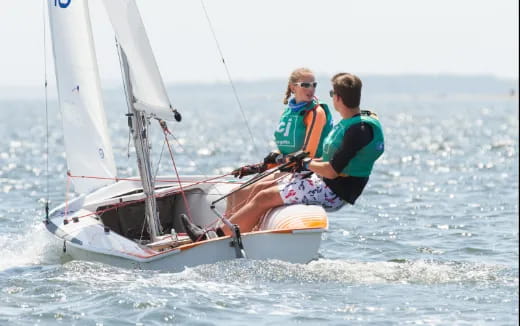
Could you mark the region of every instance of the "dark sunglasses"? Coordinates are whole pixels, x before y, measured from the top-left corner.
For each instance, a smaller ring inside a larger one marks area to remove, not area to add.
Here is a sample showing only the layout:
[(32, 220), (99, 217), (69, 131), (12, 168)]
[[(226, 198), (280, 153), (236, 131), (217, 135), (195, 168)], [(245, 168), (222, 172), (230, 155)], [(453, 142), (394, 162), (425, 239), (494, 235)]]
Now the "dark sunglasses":
[(335, 94), (334, 90), (330, 90), (329, 93), (330, 97), (332, 98)]
[(317, 82), (296, 82), (298, 83), (294, 83), (294, 85), (297, 85), (303, 88), (312, 88), (310, 87), (316, 88), (317, 84)]

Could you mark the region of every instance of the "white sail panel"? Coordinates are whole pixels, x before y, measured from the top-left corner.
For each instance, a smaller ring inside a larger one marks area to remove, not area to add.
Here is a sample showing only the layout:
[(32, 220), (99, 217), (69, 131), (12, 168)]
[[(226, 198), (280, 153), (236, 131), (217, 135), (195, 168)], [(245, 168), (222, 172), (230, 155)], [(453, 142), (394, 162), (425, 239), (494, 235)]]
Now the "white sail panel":
[(83, 176), (107, 178), (110, 179), (80, 178), (74, 178), (73, 182), (76, 192), (84, 193), (113, 182), (116, 175), (116, 169), (103, 106), (101, 90), (88, 9), (87, 0), (49, 0), (48, 5), (56, 75), (57, 80), (60, 110), (62, 115), (68, 169), (73, 176)]
[(172, 120), (174, 116), (172, 112), (169, 100), (147, 35), (138, 9), (134, 0), (104, 0), (104, 4), (111, 22), (115, 31), (117, 40), (127, 57), (130, 73), (130, 81), (132, 85), (132, 89), (136, 102), (135, 109), (153, 114), (160, 118), (167, 120)]

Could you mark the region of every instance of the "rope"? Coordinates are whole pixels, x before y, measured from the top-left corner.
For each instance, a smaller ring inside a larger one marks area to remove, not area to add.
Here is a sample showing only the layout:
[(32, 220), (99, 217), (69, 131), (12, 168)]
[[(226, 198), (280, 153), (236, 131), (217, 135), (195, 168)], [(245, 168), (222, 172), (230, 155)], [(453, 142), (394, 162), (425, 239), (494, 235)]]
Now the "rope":
[[(159, 182), (168, 183), (181, 181), (186, 183), (189, 182), (193, 182), (192, 186), (193, 185), (203, 183), (226, 184), (232, 183), (235, 184), (242, 184), (245, 182), (215, 181), (211, 181), (213, 180), (221, 178), (232, 175), (229, 173), (202, 180), (188, 179), (174, 179), (155, 180), (155, 182)], [(97, 179), (102, 180), (127, 181), (134, 181), (138, 182), (142, 179), (134, 178), (104, 177), (92, 176), (74, 175), (70, 174), (71, 179), (72, 178)]]
[[(175, 188), (163, 193), (154, 195), (155, 198), (161, 198), (178, 192), (182, 193), (185, 204), (188, 210), (188, 215), (191, 220), (191, 212), (189, 212), (189, 205), (187, 204), (187, 200), (185, 196), (185, 189), (204, 183), (221, 183), (228, 184), (231, 182), (210, 182), (213, 180), (221, 178), (231, 174), (227, 174), (197, 181), (189, 180), (183, 180), (179, 178), (176, 180), (160, 180), (163, 182), (172, 182), (179, 181), (179, 188)], [(147, 197), (139, 199), (115, 204), (107, 208), (76, 217), (79, 218), (77, 219), (95, 215), (100, 215), (106, 212), (145, 201)], [(65, 210), (65, 215), (64, 219), (67, 220), (68, 208), (68, 198), (70, 179), (75, 178), (109, 179), (114, 179), (114, 178), (79, 176), (74, 176), (67, 172), (67, 180)], [(245, 199), (231, 207), (231, 212), (236, 207), (244, 204), (251, 200), (256, 194), (251, 192), (246, 199)], [(203, 227), (205, 232), (212, 229), (220, 220), (217, 218)], [(122, 178), (117, 180), (138, 181), (141, 179), (129, 178)], [(273, 184), (286, 175), (283, 175), (271, 181)], [(183, 187), (181, 183), (186, 183), (193, 182)]]
[(194, 159), (190, 156), (188, 151), (187, 151), (179, 140), (170, 132), (169, 131), (169, 135), (173, 138), (177, 145), (177, 146), (181, 148), (183, 154), (187, 156), (190, 162), (190, 163), (194, 165), (196, 170), (204, 176), (207, 177), (204, 173), (201, 173), (202, 171)]
[[(180, 179), (174, 180), (161, 180), (161, 182), (179, 182), (180, 187), (172, 189), (163, 193), (154, 195), (155, 198), (162, 198), (175, 193), (183, 191), (188, 188), (195, 186), (199, 184), (208, 183), (222, 183), (226, 184), (230, 182), (210, 182), (213, 180), (221, 178), (230, 175), (228, 174), (214, 177), (197, 181), (193, 180), (184, 180)], [(76, 216), (79, 218), (102, 214), (102, 213), (122, 207), (145, 201), (149, 197), (143, 197), (143, 198), (131, 201), (124, 202), (112, 205), (111, 207), (102, 210), (98, 210), (94, 212), (86, 214), (81, 216)], [(69, 189), (69, 185), (70, 179), (75, 178), (103, 179), (132, 181), (140, 181), (140, 179), (130, 178), (112, 178), (89, 176), (79, 176), (71, 175), (68, 171), (67, 176), (66, 198), (68, 198)], [(65, 214), (67, 216), (68, 208), (68, 200), (66, 200)], [(187, 182), (192, 182), (183, 188), (181, 183), (189, 183)]]
[(182, 187), (182, 183), (179, 176), (172, 150), (167, 137), (170, 132), (169, 131), (165, 126), (164, 128), (162, 128), (167, 146), (170, 154), (170, 157), (172, 161), (173, 167), (177, 177), (177, 180), (179, 180), (179, 186), (187, 212), (187, 214), (190, 220), (192, 220), (192, 217), (190, 207), (186, 196), (184, 191)]
[[(172, 133), (168, 131), (168, 133), (173, 139), (176, 143), (181, 149), (183, 153), (187, 156), (190, 162), (190, 163), (194, 165), (196, 170), (203, 176), (209, 180), (213, 179), (215, 178), (209, 178), (206, 174), (202, 173), (202, 171), (194, 159), (190, 156), (188, 151), (184, 148), (182, 144)], [(222, 177), (231, 175), (231, 173), (226, 174), (222, 175)], [(222, 195), (218, 189), (216, 189), (218, 194)], [(225, 182), (228, 183), (230, 182)]]
[[(145, 199), (149, 197), (143, 197), (143, 198), (135, 200), (120, 203), (112, 205), (112, 206), (106, 209), (100, 210), (80, 216), (78, 216), (78, 218), (87, 217), (87, 216), (96, 215), (115, 209), (123, 207), (137, 203), (145, 201)], [(166, 192), (159, 195), (154, 195), (155, 198), (162, 198), (175, 193), (179, 192), (180, 188), (175, 188), (171, 190)], [(206, 182), (207, 181), (204, 180), (197, 182), (188, 185), (184, 187), (184, 189), (197, 185), (197, 184), (206, 183)], [(74, 175), (69, 177), (74, 178)], [(68, 189), (67, 192), (68, 194)]]
[[(216, 178), (212, 178), (208, 177), (205, 173), (204, 174), (194, 159), (190, 156), (188, 151), (186, 150), (182, 144), (168, 128), (166, 122), (163, 120), (159, 120), (159, 126), (160, 124), (162, 130), (166, 137), (167, 135), (171, 136), (176, 143), (177, 145), (187, 157), (190, 162), (190, 163), (194, 165), (196, 170), (204, 177), (208, 179), (206, 180), (212, 180)], [(170, 144), (166, 140), (163, 144), (163, 150), (164, 148), (164, 144), (167, 143), (171, 154)], [(230, 173), (220, 176), (222, 177), (231, 175), (231, 173)], [(216, 189), (217, 193), (220, 195), (222, 195), (218, 189)], [(161, 150), (161, 158), (163, 154)], [(179, 176), (177, 176), (179, 179), (180, 180)]]
[[(258, 193), (254, 193), (251, 188), (251, 190), (246, 198), (241, 201), (236, 203), (231, 207), (229, 207), (229, 215), (231, 215), (231, 216), (237, 212), (234, 211), (236, 207), (242, 207), (250, 201), (251, 201), (253, 197)], [(272, 184), (273, 185), (281, 179), (285, 177), (288, 174), (283, 173), (283, 174), (276, 178), (273, 178), (273, 180), (266, 180), (263, 182)], [(248, 187), (245, 188), (241, 190), (249, 189), (248, 188)], [(262, 188), (260, 191), (263, 190)]]
[(50, 220), (49, 219), (49, 138), (48, 99), (48, 92), (47, 69), (47, 43), (46, 39), (47, 23), (46, 14), (45, 16), (46, 1), (44, 0), (42, 9), (43, 25), (43, 35), (44, 57), (44, 82), (45, 104), (45, 123), (46, 127), (45, 140), (45, 179), (45, 211), (46, 221)]
[(159, 159), (156, 165), (156, 169), (153, 178), (153, 179), (155, 183), (158, 174), (162, 158), (163, 157), (164, 149), (166, 142), (163, 142)]
[(69, 191), (71, 179), (70, 173), (68, 170), (67, 174), (66, 185), (65, 202), (65, 206), (64, 219), (65, 221), (67, 219), (68, 211), (68, 201)]
[(217, 38), (208, 13), (204, 4), (204, 0), (201, 0), (201, 4), (210, 29), (215, 42), (223, 64), (230, 84), (234, 94), (236, 100), (242, 115), (242, 117), (247, 127), (255, 152), (258, 152), (257, 147), (254, 139), (253, 134), (246, 117), (241, 103), (233, 81), (227, 65), (224, 59), (223, 53)]
[[(182, 194), (189, 218), (192, 219), (190, 208), (184, 189), (203, 183), (230, 183), (221, 181), (212, 181), (232, 174), (226, 174), (198, 181), (190, 180), (181, 180), (175, 162), (173, 153), (165, 130), (165, 142), (168, 147), (174, 170), (177, 176), (177, 180), (156, 180), (156, 182), (173, 182), (177, 181), (179, 184), (179, 188), (175, 188), (160, 195), (154, 195), (154, 197), (159, 198), (178, 192)], [(47, 69), (47, 48), (46, 35), (47, 27), (45, 11), (46, 1), (43, 1), (42, 15), (43, 19), (44, 58), (45, 102), (46, 136), (45, 154), (46, 154), (46, 215), (48, 219), (49, 195), (49, 130), (48, 107), (48, 92)], [(214, 30), (203, 0), (200, 0), (211, 31), (223, 64), (234, 95), (249, 133), (255, 152), (257, 148), (252, 131), (249, 125), (228, 67), (226, 63), (219, 43)], [(67, 220), (67, 216), (69, 211), (69, 202), (70, 184), (73, 178), (100, 179), (135, 181), (140, 181), (140, 179), (130, 178), (115, 178), (72, 175), (69, 170), (67, 174), (65, 200), (65, 205), (64, 220)], [(117, 204), (105, 209), (96, 211), (82, 216), (77, 216), (77, 218), (87, 217), (93, 215), (98, 215), (111, 210), (145, 201), (146, 197), (141, 199)], [(168, 132), (182, 149), (186, 152), (182, 147), (182, 145), (173, 134)], [(216, 224), (219, 219), (215, 219), (209, 226)], [(183, 188), (182, 183), (193, 182)], [(160, 163), (160, 159), (156, 169), (156, 175), (157, 175)], [(162, 158), (164, 147), (164, 142), (160, 157)], [(234, 184), (242, 184), (242, 182), (234, 182)], [(119, 60), (121, 61), (119, 50), (118, 52)], [(130, 143), (130, 132), (128, 141)], [(126, 84), (122, 86), (126, 89)], [(116, 39), (116, 47), (118, 45)], [(128, 156), (130, 155), (128, 149)]]
[[(227, 212), (222, 215), (225, 217), (230, 216), (230, 217), (237, 212), (233, 212), (236, 207), (242, 207), (254, 198), (254, 197), (258, 192), (249, 191), (248, 197), (239, 202), (234, 204), (233, 206), (229, 208), (229, 213)], [(218, 223), (220, 219), (218, 218), (217, 218), (210, 223), (204, 226), (203, 231), (204, 229), (204, 233), (206, 233), (206, 231), (214, 229), (214, 226)], [(286, 176), (286, 174), (282, 174), (282, 175), (269, 181), (270, 184), (273, 185), (278, 181)], [(265, 214), (264, 214), (261, 219), (258, 223), (258, 226), (262, 221), (264, 217), (265, 219)], [(262, 188), (260, 191), (263, 190)], [(200, 239), (196, 240), (199, 241)]]

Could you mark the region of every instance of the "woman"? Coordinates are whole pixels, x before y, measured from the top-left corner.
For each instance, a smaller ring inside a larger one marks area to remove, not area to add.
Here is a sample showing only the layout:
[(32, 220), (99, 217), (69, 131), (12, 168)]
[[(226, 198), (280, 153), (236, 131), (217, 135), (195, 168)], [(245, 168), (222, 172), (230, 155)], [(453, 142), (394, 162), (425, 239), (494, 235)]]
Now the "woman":
[[(251, 200), (230, 217), (229, 222), (240, 226), (240, 232), (248, 232), (254, 229), (264, 214), (273, 208), (284, 205), (302, 204), (309, 205), (321, 205), (326, 211), (334, 211), (339, 209), (347, 203), (353, 205), (364, 189), (372, 172), (374, 164), (384, 151), (384, 136), (382, 127), (375, 113), (360, 109), (362, 81), (357, 76), (347, 73), (338, 73), (332, 79), (332, 88), (330, 92), (335, 109), (341, 115), (342, 119), (332, 130), (325, 140), (323, 148), (323, 157), (318, 159), (300, 158), (298, 164), (304, 169), (315, 173), (307, 179), (301, 173), (293, 178), (285, 178), (279, 182), (255, 194)], [(226, 228), (219, 230), (221, 235), (231, 235), (232, 231)]]
[[(333, 88), (330, 92), (334, 107), (343, 119), (332, 129), (324, 141), (322, 158), (315, 159), (299, 157), (296, 162), (303, 170), (313, 172), (312, 176), (305, 178), (302, 173), (291, 178), (285, 178), (258, 192), (246, 204), (241, 206), (229, 219), (230, 223), (238, 225), (241, 232), (248, 232), (254, 230), (264, 214), (273, 208), (284, 205), (300, 204), (313, 205), (321, 205), (326, 211), (334, 211), (339, 209), (347, 203), (353, 205), (364, 189), (369, 179), (375, 162), (384, 152), (384, 136), (381, 124), (374, 113), (360, 109), (362, 83), (358, 76), (347, 73), (338, 73), (332, 79)], [(222, 235), (231, 235), (232, 231), (227, 228), (223, 228), (218, 231)]]
[[(369, 179), (375, 162), (384, 153), (384, 136), (381, 124), (376, 114), (369, 111), (360, 109), (362, 83), (358, 76), (347, 73), (338, 73), (332, 79), (333, 90), (329, 93), (333, 99), (333, 106), (343, 119), (333, 129), (324, 141), (323, 152), (323, 157), (319, 159), (302, 158), (298, 160), (302, 169), (313, 172), (312, 176), (304, 179), (300, 174), (291, 179), (286, 178), (268, 188), (264, 189), (256, 194), (253, 199), (243, 206), (229, 219), (230, 223), (238, 225), (241, 232), (248, 232), (254, 229), (260, 219), (268, 210), (279, 206), (296, 204), (321, 205), (326, 211), (334, 211), (339, 209), (347, 203), (353, 205), (364, 189)], [(230, 235), (232, 230), (223, 229), (223, 234)]]
[[(309, 153), (309, 157), (316, 158), (322, 157), (322, 147), (323, 141), (332, 127), (332, 117), (328, 106), (323, 103), (319, 103), (315, 95), (317, 83), (313, 72), (306, 68), (298, 68), (291, 73), (283, 102), (287, 106), (283, 112), (274, 135), (278, 150), (267, 155), (262, 163), (244, 166), (233, 171), (233, 175), (240, 178), (247, 175), (263, 172), (285, 162), (286, 156), (301, 150)], [(273, 174), (250, 186), (243, 189), (228, 197), (226, 213), (228, 216), (234, 213), (236, 208), (245, 204), (258, 192), (272, 185), (275, 180), (282, 176), (278, 174)]]
[[(244, 166), (233, 171), (233, 175), (240, 178), (244, 176), (263, 172), (284, 163), (288, 155), (300, 151), (308, 152), (310, 157), (317, 158), (322, 157), (322, 144), (332, 127), (332, 116), (327, 105), (319, 102), (315, 96), (317, 83), (313, 72), (307, 68), (298, 68), (292, 72), (289, 78), (283, 102), (286, 107), (281, 116), (277, 128), (274, 133), (274, 137), (278, 150), (268, 154), (261, 163)], [(229, 218), (239, 209), (250, 202), (260, 191), (272, 187), (285, 173), (272, 174), (249, 186), (228, 196), (225, 216)], [(186, 230), (193, 242), (208, 238), (207, 227), (203, 229), (191, 223), (188, 217), (184, 215), (181, 218)], [(223, 234), (225, 228), (215, 227), (216, 234), (209, 233), (211, 237)]]

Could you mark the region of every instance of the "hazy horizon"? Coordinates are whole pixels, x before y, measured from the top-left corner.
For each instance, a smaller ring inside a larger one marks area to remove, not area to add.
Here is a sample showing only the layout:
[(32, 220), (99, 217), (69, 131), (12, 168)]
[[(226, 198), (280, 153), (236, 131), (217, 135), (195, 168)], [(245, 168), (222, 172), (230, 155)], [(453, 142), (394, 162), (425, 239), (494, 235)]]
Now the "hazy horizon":
[[(236, 0), (212, 0), (183, 2), (167, 0), (136, 0), (165, 84), (178, 83), (227, 81), (226, 71), (201, 4), (205, 6), (228, 68), (234, 81), (258, 80), (286, 78), (293, 69), (302, 66), (309, 67), (319, 75), (330, 75), (339, 71), (349, 71), (362, 76), (373, 75), (491, 75), (500, 78), (518, 78), (518, 0), (505, 0), (491, 3), (485, 0), (431, 1), (398, 0), (390, 2), (382, 0), (360, 1), (328, 0), (324, 1), (298, 0), (253, 2)], [(45, 16), (45, 0), (38, 1), (13, 1), (0, 3), (0, 28), (4, 49), (0, 63), (0, 86), (39, 85), (43, 79), (45, 62), (49, 81), (53, 80), (52, 48)], [(119, 65), (114, 47), (114, 34), (100, 0), (89, 0), (90, 13), (101, 80), (119, 81)], [(47, 33), (46, 51), (44, 51), (44, 29)]]
[[(516, 95), (518, 91), (518, 79), (504, 78), (491, 75), (461, 75), (445, 74), (441, 75), (427, 74), (413, 74), (387, 75), (367, 74), (360, 76), (364, 83), (364, 90), (374, 94), (378, 93), (384, 95), (389, 93), (410, 94), (489, 94)], [(287, 78), (263, 78), (256, 80), (233, 80), (239, 94), (245, 89), (256, 86), (257, 91), (263, 91), (269, 94), (283, 92)], [(40, 85), (26, 85), (22, 86), (14, 85), (8, 86), (0, 84), (0, 99), (15, 99), (24, 97), (43, 98), (45, 90), (43, 80)], [(167, 93), (185, 90), (192, 92), (198, 87), (202, 90), (210, 88), (214, 90), (230, 90), (231, 86), (228, 80), (220, 80), (218, 81), (189, 81), (185, 82), (179, 81), (166, 83)], [(103, 93), (119, 92), (122, 88), (122, 82), (118, 80), (102, 80)], [(317, 93), (324, 92), (330, 88), (330, 75), (316, 75), (318, 83)], [(57, 92), (54, 80), (49, 80), (48, 89), (48, 95), (51, 99), (56, 98)]]

